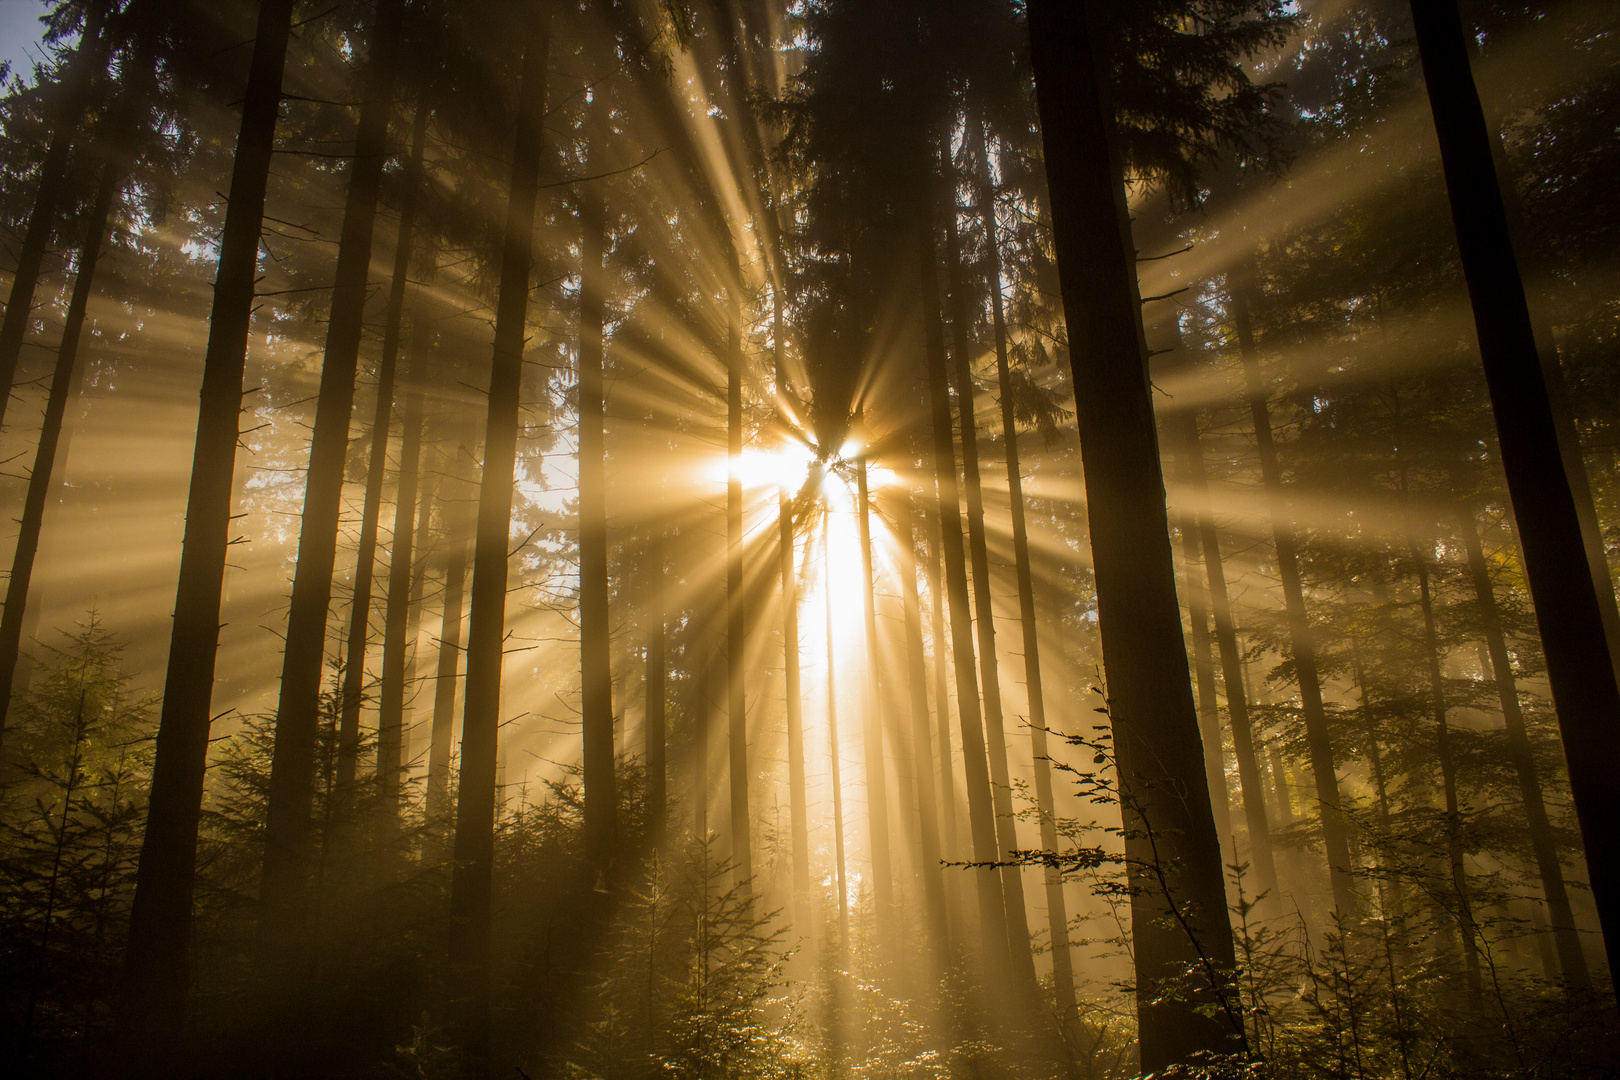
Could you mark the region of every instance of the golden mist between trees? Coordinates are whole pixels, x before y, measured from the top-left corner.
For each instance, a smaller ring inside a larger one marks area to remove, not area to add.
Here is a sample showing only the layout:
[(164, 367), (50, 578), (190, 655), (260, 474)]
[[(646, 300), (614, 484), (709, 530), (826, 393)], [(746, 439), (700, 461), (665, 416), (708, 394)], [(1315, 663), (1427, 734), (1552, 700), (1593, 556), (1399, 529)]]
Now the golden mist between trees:
[(1049, 0), (340, 0), (16, 0), (42, 19), (41, 59), (0, 96), (0, 490), (12, 511), (0, 657), (0, 1051), (16, 1076), (1122, 1080), (1133, 1077), (1599, 1078), (1615, 1071), (1612, 965), (1620, 924), (1613, 814), (1620, 631), (1612, 574), (1620, 93), (1616, 13), (1592, 0), (1182, 0), (1130, 5)]

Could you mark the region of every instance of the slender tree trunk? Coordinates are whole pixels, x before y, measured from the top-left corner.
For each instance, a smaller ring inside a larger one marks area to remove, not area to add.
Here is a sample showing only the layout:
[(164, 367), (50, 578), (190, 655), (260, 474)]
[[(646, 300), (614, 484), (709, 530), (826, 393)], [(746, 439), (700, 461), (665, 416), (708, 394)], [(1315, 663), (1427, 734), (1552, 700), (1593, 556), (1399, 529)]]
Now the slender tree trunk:
[(131, 1069), (136, 1075), (172, 1075), (187, 1058), (182, 1043), (188, 991), (193, 882), (210, 724), (210, 704), (218, 640), (220, 601), (231, 514), (232, 483), (258, 252), (293, 0), (261, 0), (216, 276), (170, 648), (150, 792), (125, 959), (121, 1027)]
[[(920, 270), (934, 444), (934, 470), (937, 489), (937, 507), (949, 608), (948, 619), (957, 691), (973, 861), (992, 865), (1000, 860), (977, 676), (974, 667), (974, 651), (951, 422), (931, 195), (926, 177), (920, 190), (918, 230)], [(1001, 884), (995, 871), (980, 868), (972, 872), (977, 889), (983, 962), (995, 983), (1011, 970), (1005, 903)]]
[[(1005, 859), (1021, 848), (1017, 836), (995, 640), (993, 593), (986, 535), (977, 437), (976, 390), (971, 372), (966, 288), (962, 271), (956, 222), (958, 207), (953, 193), (944, 202), (946, 257), (953, 337), (952, 376), (957, 397), (967, 515), (980, 674), (982, 682), (985, 730), (999, 857)], [(1021, 866), (1009, 864), (1000, 868), (1008, 939), (1008, 952), (1014, 976), (1028, 988), (1036, 985)], [(955, 182), (948, 149), (942, 158), (943, 175)]]
[[(1181, 515), (1177, 528), (1182, 540), (1182, 556), (1185, 597), (1193, 649), (1193, 667), (1200, 732), (1205, 752), (1206, 779), (1211, 792), (1212, 807), (1218, 834), (1224, 841), (1231, 836), (1230, 804), (1225, 785), (1224, 755), (1207, 604), (1208, 589), (1199, 568), (1202, 563), (1198, 514), (1187, 512)], [(1179, 480), (1191, 486), (1191, 474), (1183, 460), (1178, 462)]]
[(838, 724), (836, 669), (836, 641), (834, 632), (831, 569), (829, 510), (823, 517), (823, 582), (827, 669), (826, 681), (829, 763), (834, 831), (835, 863), (835, 880), (840, 931), (838, 950), (841, 957), (850, 945), (849, 911), (842, 797), (842, 763)]
[(862, 557), (862, 593), (867, 664), (866, 701), (863, 729), (868, 806), (869, 845), (873, 866), (873, 883), (879, 933), (887, 940), (893, 941), (894, 898), (883, 727), (880, 671), (883, 663), (877, 631), (870, 521), (870, 501), (867, 478), (867, 464), (863, 457), (857, 473), (858, 526)]
[(726, 609), (727, 615), (726, 662), (731, 851), (736, 877), (751, 892), (752, 866), (751, 822), (749, 810), (745, 668), (747, 649), (744, 585), (743, 518), (741, 474), (742, 436), (742, 384), (744, 357), (741, 342), (740, 313), (735, 295), (729, 299), (727, 357), (727, 425), (728, 467), (726, 525), (727, 545), (726, 574)]
[[(960, 858), (959, 833), (960, 806), (957, 801), (951, 735), (949, 638), (946, 631), (943, 547), (939, 532), (940, 518), (937, 514), (917, 519), (926, 541), (924, 567), (929, 593), (930, 630), (933, 652), (931, 667), (935, 702), (935, 731), (939, 750), (937, 763), (939, 786), (938, 803), (941, 859), (953, 863)], [(953, 873), (944, 880), (948, 918), (959, 934), (962, 923), (961, 874)], [(929, 500), (925, 486), (922, 497), (925, 503)]]
[[(606, 310), (606, 224), (602, 181), (584, 184), (579, 195), (582, 236), (579, 349), (579, 428), (580, 647), (581, 651), (584, 820), (587, 861), (598, 876), (605, 875), (613, 859), (617, 813), (614, 769), (611, 640), (605, 476), (604, 330)], [(586, 173), (600, 172), (607, 157), (599, 143), (608, 115), (603, 91), (598, 87), (587, 115), (594, 123)]]
[(1475, 516), (1470, 509), (1459, 512), (1459, 522), (1480, 614), (1491, 669), (1503, 715), (1508, 751), (1518, 778), (1528, 825), (1530, 844), (1546, 898), (1559, 964), (1564, 978), (1575, 988), (1590, 987), (1590, 974), (1580, 942), (1546, 808), (1543, 793), (1516, 688), (1516, 683)]
[[(1032, 0), (1028, 7), (1033, 63), (1052, 200), (1054, 239), (1070, 341), (1102, 644), (1130, 871), (1142, 1070), (1154, 1073), (1204, 1051), (1231, 1051), (1242, 1038), (1241, 1019), (1225, 988), (1234, 959), (1221, 862), (1185, 653), (1134, 267), (1135, 260), (1119, 160), (1109, 137), (1106, 68), (1094, 50), (1093, 26), (1102, 16), (1099, 4)], [(1199, 992), (1168, 999), (1161, 992), (1169, 980), (1183, 983), (1188, 970), (1198, 973)]]
[(913, 765), (918, 801), (919, 833), (924, 906), (930, 941), (941, 964), (949, 960), (950, 939), (948, 909), (941, 867), (940, 819), (941, 805), (937, 802), (927, 686), (927, 665), (922, 634), (916, 558), (916, 522), (910, 492), (900, 492), (895, 500), (903, 613), (906, 648)]
[[(385, 158), (403, 0), (382, 0), (375, 16), (353, 161), (351, 165), (308, 469), (280, 684), (266, 823), (261, 898), (264, 959), (283, 979), (296, 980), (291, 967), (306, 935), (313, 859), (316, 751), (320, 718), (320, 695), (358, 355), (362, 337), (380, 181)], [(350, 728), (340, 727), (336, 790), (341, 801), (351, 790), (358, 747), (358, 714)], [(363, 657), (349, 657), (349, 663), (363, 663)]]
[(383, 661), (379, 716), (377, 763), (379, 792), (389, 813), (397, 820), (406, 753), (405, 709), (409, 614), (411, 606), (411, 586), (416, 560), (414, 529), (419, 513), (425, 523), (430, 507), (420, 484), (420, 464), (423, 421), (422, 389), (413, 386), (408, 394), (404, 416), (389, 567), (388, 593), (384, 623)]
[[(811, 889), (799, 633), (795, 527), (793, 509), (793, 494), (785, 483), (778, 484), (778, 528), (783, 617), (784, 676), (788, 759), (795, 923), (805, 927), (811, 924), (809, 906)], [(773, 308), (773, 352), (778, 424), (784, 437), (789, 436), (789, 418), (784, 407), (792, 392), (784, 366), (785, 332), (783, 281), (785, 274), (780, 267), (772, 286)]]
[(367, 647), (370, 641), (373, 584), (379, 520), (394, 400), (401, 327), (408, 276), (418, 189), (420, 184), (428, 111), (419, 101), (414, 120), (407, 177), (402, 198), (390, 290), (387, 303), (369, 449), (369, 457), (340, 698), (340, 732), (347, 733), (340, 763), (339, 787), (352, 785), (359, 742), (359, 724), (363, 697)]
[(1620, 741), (1614, 738), (1620, 693), (1569, 480), (1564, 471), (1554, 421), (1519, 269), (1513, 252), (1487, 130), (1468, 59), (1466, 36), (1455, 0), (1413, 0), (1413, 18), (1489, 391), (1495, 416), (1502, 462), (1520, 533), (1528, 582), (1535, 607), (1591, 883), (1611, 971), (1620, 971), (1620, 832), (1612, 812), (1620, 769)]
[(1348, 820), (1343, 813), (1331, 738), (1329, 734), (1312, 631), (1305, 602), (1292, 516), (1271, 427), (1268, 402), (1260, 374), (1251, 307), (1256, 287), (1252, 264), (1239, 270), (1229, 297), (1246, 379), (1251, 415), (1255, 428), (1264, 484), (1268, 492), (1279, 575), (1282, 585), (1311, 766), (1336, 909), (1347, 919), (1354, 919), (1357, 911), (1351, 869)]
[(1442, 773), (1447, 857), (1456, 907), (1455, 916), (1464, 956), (1469, 1004), (1476, 1014), (1484, 1005), (1478, 942), (1466, 872), (1461, 833), (1461, 820), (1457, 782), (1457, 763), (1451, 744), (1438, 634), (1432, 601), (1430, 576), (1426, 560), (1407, 522), (1408, 545), (1416, 565), (1432, 708), (1436, 726), (1436, 754)]
[(110, 28), (104, 26), (103, 5), (88, 5), (79, 45), (66, 65), (53, 97), (51, 135), (39, 173), (39, 183), (19, 253), (4, 314), (0, 322), (0, 426), (4, 422), (23, 343), (33, 312), (33, 301), (47, 245), (54, 230), (64, 191), (71, 187), (68, 177), (72, 148), (83, 132), (80, 121), (90, 103), (91, 86), (97, 76), (104, 73), (111, 51)]
[[(978, 211), (986, 245), (988, 290), (990, 295), (1018, 591), (1033, 764), (1042, 850), (1056, 851), (1058, 844), (1050, 762), (1047, 743), (1048, 725), (1045, 708), (1033, 583), (1008, 353), (1008, 339), (1001, 283), (1000, 245), (983, 126), (972, 124), (982, 174), (978, 178)], [(1066, 1018), (1077, 1009), (1067, 915), (1061, 872), (1049, 866), (1045, 873), (1048, 928), (1052, 948), (1054, 989), (1060, 1014)], [(1218, 725), (1214, 727), (1216, 772), (1219, 761)], [(1224, 800), (1217, 804), (1217, 822), (1225, 808)]]
[(125, 175), (121, 165), (110, 161), (103, 166), (98, 188), (88, 215), (86, 231), (76, 259), (76, 275), (27, 488), (0, 625), (0, 739), (4, 734), (18, 665), (29, 590), (65, 416), (76, 380), (77, 358), (100, 251), (106, 236), (109, 216)]
[[(1277, 878), (1259, 762), (1257, 757), (1243, 674), (1243, 667), (1226, 581), (1218, 529), (1207, 515), (1199, 520), (1199, 529), (1218, 646), (1242, 794), (1251, 858), (1261, 891), (1275, 894)], [(1201, 503), (1207, 502), (1208, 480), (1198, 440), (1197, 420), (1194, 414), (1188, 411), (1177, 419), (1192, 496)], [(1220, 786), (1224, 792), (1224, 774)]]
[(439, 632), (433, 716), (430, 741), (426, 807), (429, 826), (436, 830), (444, 827), (449, 811), (449, 794), (455, 706), (460, 669), (465, 577), (469, 542), (469, 515), (458, 503), (457, 510), (445, 512), (445, 549), (444, 594)]
[(461, 971), (465, 1046), (474, 1080), (489, 1077), (491, 920), (498, 744), (511, 518), (520, 397), (549, 52), (552, 4), (540, 2), (529, 7), (502, 253), (470, 602), (466, 685), (450, 910), (455, 923), (454, 958)]
[(667, 787), (666, 669), (665, 642), (666, 627), (664, 577), (664, 535), (660, 524), (652, 534), (646, 555), (649, 578), (646, 642), (645, 707), (644, 737), (647, 780), (647, 831), (655, 846), (663, 841), (668, 800)]

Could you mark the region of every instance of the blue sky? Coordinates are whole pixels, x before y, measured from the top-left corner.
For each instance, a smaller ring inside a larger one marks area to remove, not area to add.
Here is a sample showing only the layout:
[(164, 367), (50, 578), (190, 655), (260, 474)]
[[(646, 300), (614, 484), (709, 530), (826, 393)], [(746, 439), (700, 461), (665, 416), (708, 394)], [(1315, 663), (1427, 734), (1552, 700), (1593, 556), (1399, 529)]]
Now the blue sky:
[(38, 56), (38, 43), (43, 27), (38, 18), (46, 12), (46, 5), (40, 0), (0, 0), (0, 61), (10, 60), (14, 73), (30, 77), (33, 62)]

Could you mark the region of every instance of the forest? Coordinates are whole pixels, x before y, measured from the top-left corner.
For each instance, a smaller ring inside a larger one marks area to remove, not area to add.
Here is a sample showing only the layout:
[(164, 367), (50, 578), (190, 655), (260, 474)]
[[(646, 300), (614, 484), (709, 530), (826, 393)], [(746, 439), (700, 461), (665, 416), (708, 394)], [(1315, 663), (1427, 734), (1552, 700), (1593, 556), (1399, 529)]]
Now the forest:
[(1602, 1080), (1620, 1072), (1620, 615), (1611, 563), (1620, 549), (1620, 7), (1589, 0), (4, 0), (27, 10), (39, 42), (0, 82), (0, 1073), (23, 1078), (551, 1080)]

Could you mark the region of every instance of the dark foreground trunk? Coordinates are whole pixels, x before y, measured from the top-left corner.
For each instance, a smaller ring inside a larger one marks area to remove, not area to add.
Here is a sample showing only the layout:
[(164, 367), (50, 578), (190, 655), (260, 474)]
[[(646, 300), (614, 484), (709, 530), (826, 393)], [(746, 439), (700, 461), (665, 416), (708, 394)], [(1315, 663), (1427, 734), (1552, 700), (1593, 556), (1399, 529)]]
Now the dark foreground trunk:
[(203, 377), (174, 618), (152, 780), (125, 961), (121, 1030), (133, 1074), (170, 1076), (182, 1062), (197, 835), (206, 764), (221, 595), (231, 513), (232, 482), (259, 245), (293, 0), (263, 0), (260, 8), (218, 264)]
[[(1051, 192), (1054, 238), (1071, 349), (1105, 669), (1130, 870), (1142, 1071), (1188, 1061), (1201, 1051), (1230, 1052), (1240, 1047), (1241, 1021), (1226, 991), (1233, 960), (1220, 853), (1205, 779), (1201, 743), (1184, 646), (1134, 268), (1120, 167), (1109, 141), (1105, 81), (1090, 26), (1099, 4), (1032, 0), (1028, 9), (1037, 95)], [(1194, 973), (1190, 993), (1164, 996), (1184, 971)]]
[(524, 54), (501, 264), (470, 602), (466, 685), (450, 910), (454, 921), (453, 960), (458, 969), (461, 1034), (473, 1078), (490, 1077), (491, 914), (501, 687), (516, 444), (544, 110), (552, 7), (549, 3), (531, 5)]
[(1614, 734), (1620, 719), (1620, 693), (1569, 481), (1563, 469), (1555, 426), (1518, 265), (1513, 252), (1487, 130), (1468, 59), (1466, 37), (1455, 0), (1413, 0), (1412, 11), (1485, 372), (1496, 421), (1501, 457), (1523, 547), (1526, 574), (1535, 608), (1593, 892), (1611, 971), (1620, 970), (1620, 823), (1613, 812), (1620, 775), (1620, 741)]

